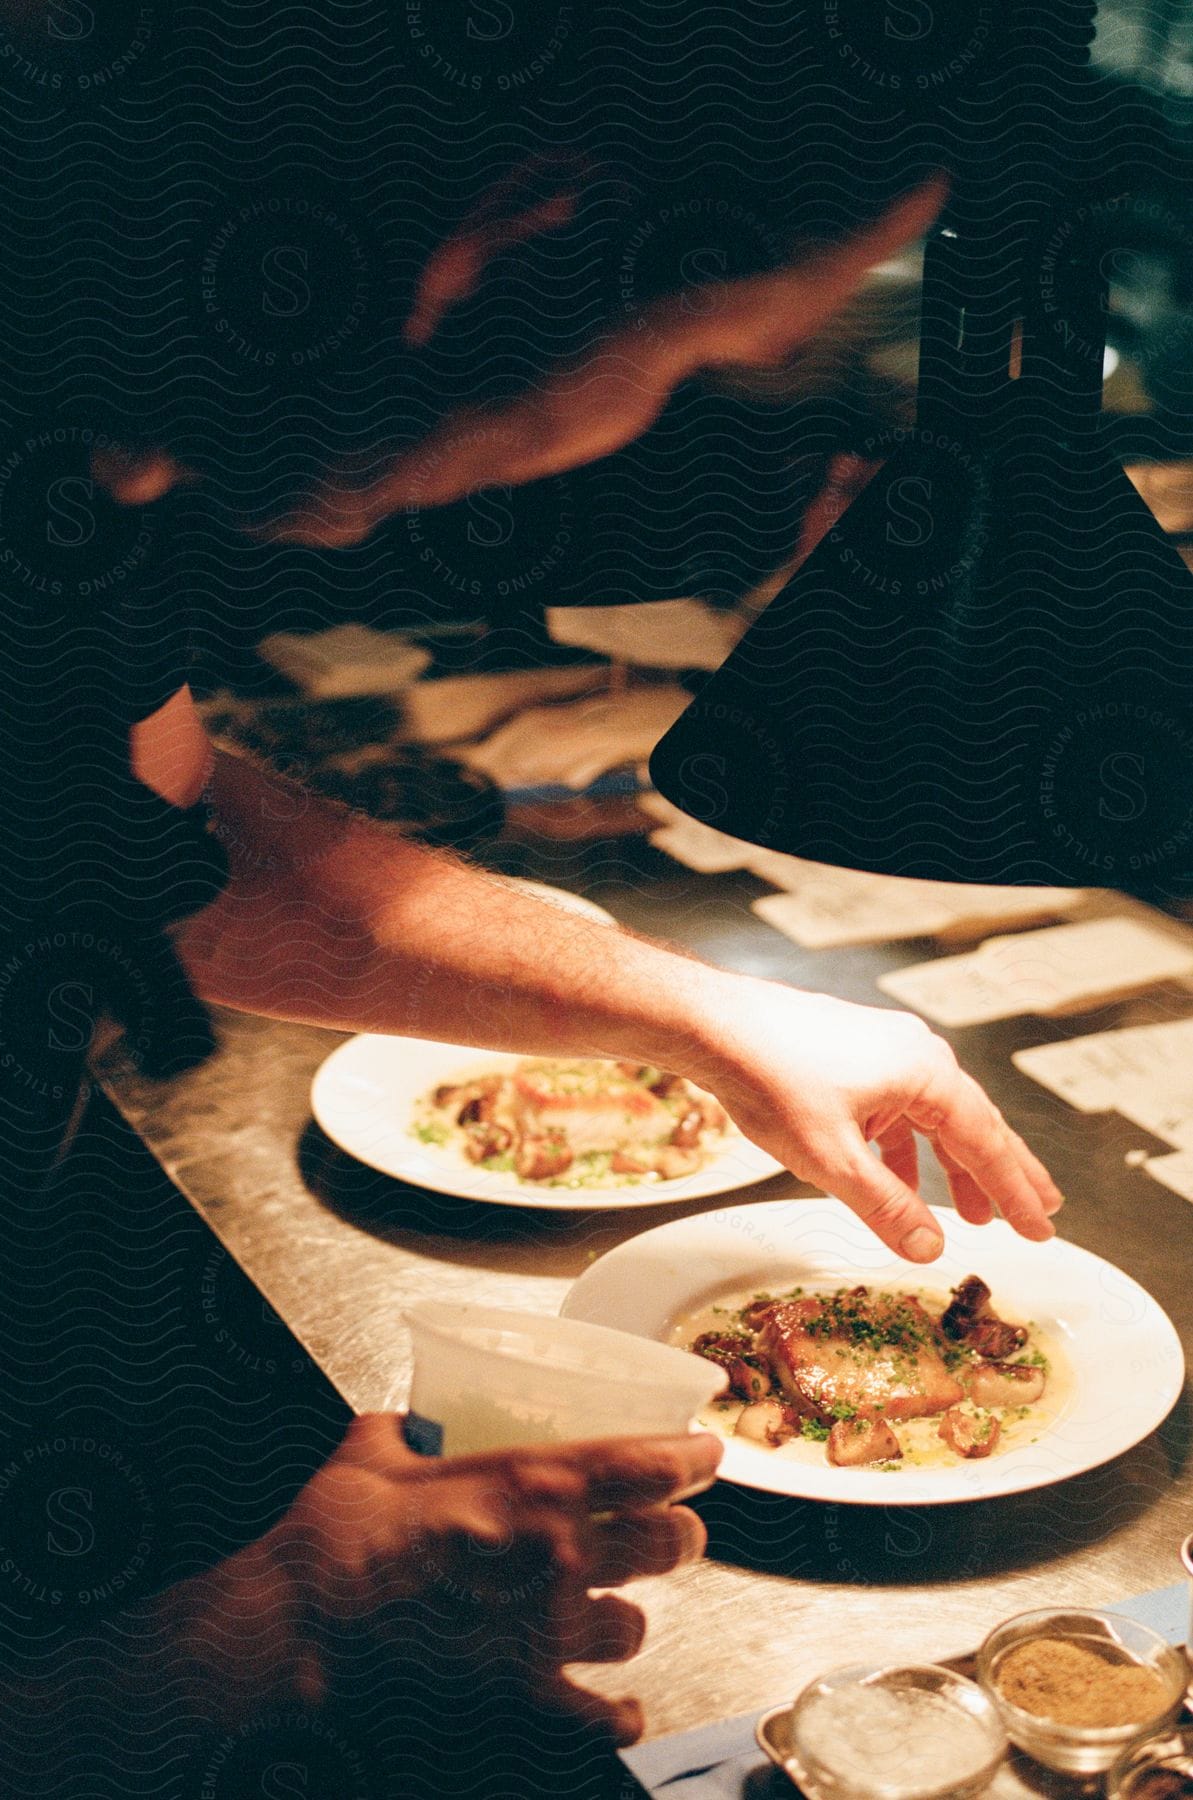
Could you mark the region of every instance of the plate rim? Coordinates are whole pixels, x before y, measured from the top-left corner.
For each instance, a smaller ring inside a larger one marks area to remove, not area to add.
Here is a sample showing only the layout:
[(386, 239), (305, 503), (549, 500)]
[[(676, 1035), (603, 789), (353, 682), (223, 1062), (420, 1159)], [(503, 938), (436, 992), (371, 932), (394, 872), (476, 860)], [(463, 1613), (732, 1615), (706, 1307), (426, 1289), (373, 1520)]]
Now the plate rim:
[[(727, 1472), (723, 1463), (718, 1477), (738, 1487), (823, 1505), (876, 1506), (894, 1504), (918, 1507), (970, 1504), (1007, 1499), (1017, 1494), (1058, 1485), (1103, 1466), (1130, 1451), (1153, 1434), (1169, 1416), (1185, 1388), (1188, 1368), (1183, 1342), (1172, 1320), (1152, 1294), (1134, 1277), (1108, 1259), (1060, 1237), (1048, 1241), (1058, 1249), (1111, 1272), (1141, 1296), (1156, 1325), (1166, 1333), (1172, 1359), (1172, 1380), (1159, 1391), (1163, 1409), (1145, 1426), (1106, 1451), (1082, 1459), (1079, 1466), (1040, 1479), (1025, 1469), (1023, 1476), (997, 1488), (922, 1493), (892, 1490), (881, 1496), (844, 1492), (829, 1495), (792, 1486), (790, 1480), (752, 1479), (749, 1470)], [(632, 1254), (646, 1237), (693, 1229), (710, 1216), (710, 1209), (640, 1231), (598, 1256), (571, 1284), (560, 1305), (561, 1316), (580, 1316), (568, 1310), (577, 1291), (603, 1265)], [(847, 1204), (833, 1195), (807, 1196), (793, 1194), (784, 1199), (748, 1202), (731, 1210), (739, 1214), (795, 1205), (835, 1209), (825, 1216), (840, 1218), (842, 1210), (857, 1224), (863, 1223)], [(966, 1226), (952, 1207), (933, 1206), (929, 1209), (947, 1229), (950, 1222)], [(1017, 1237), (1005, 1220), (998, 1219), (991, 1224), (1013, 1239)], [(931, 1265), (906, 1265), (930, 1282)], [(774, 1470), (797, 1470), (801, 1465), (787, 1461)], [(987, 1231), (993, 1226), (966, 1228)]]
[(755, 1187), (788, 1173), (779, 1162), (743, 1136), (742, 1140), (758, 1157), (767, 1157), (772, 1166), (751, 1173), (745, 1178), (693, 1192), (672, 1192), (662, 1185), (641, 1191), (631, 1188), (537, 1191), (529, 1184), (520, 1189), (478, 1193), (464, 1190), (446, 1168), (442, 1177), (400, 1172), (350, 1142), (326, 1110), (327, 1092), (364, 1043), (458, 1051), (474, 1061), (490, 1057), (519, 1059), (524, 1053), (488, 1049), (399, 1034), (361, 1032), (350, 1035), (325, 1056), (311, 1078), (310, 1107), (317, 1125), (336, 1146), (355, 1160), (391, 1178), (417, 1188), (478, 1204), (555, 1211), (602, 1211), (637, 1210), (666, 1205), (694, 1205)]

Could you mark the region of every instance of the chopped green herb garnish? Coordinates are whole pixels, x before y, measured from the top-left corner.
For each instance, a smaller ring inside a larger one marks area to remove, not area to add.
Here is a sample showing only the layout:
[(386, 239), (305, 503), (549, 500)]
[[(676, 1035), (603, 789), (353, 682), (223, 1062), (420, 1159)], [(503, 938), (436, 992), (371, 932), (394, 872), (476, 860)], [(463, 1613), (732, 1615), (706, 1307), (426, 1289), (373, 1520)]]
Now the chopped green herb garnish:
[(440, 1146), (448, 1144), (450, 1134), (449, 1127), (444, 1124), (431, 1122), (416, 1125), (413, 1129), (413, 1134), (423, 1143)]

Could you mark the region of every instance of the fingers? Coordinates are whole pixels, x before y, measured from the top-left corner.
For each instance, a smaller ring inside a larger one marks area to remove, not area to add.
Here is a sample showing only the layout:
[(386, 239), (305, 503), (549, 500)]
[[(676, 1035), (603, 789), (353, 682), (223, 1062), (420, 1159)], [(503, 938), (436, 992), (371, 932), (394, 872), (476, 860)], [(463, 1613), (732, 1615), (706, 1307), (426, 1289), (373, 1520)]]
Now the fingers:
[(830, 318), (849, 297), (871, 267), (923, 235), (938, 214), (947, 197), (948, 183), (944, 175), (936, 175), (887, 207), (873, 222), (841, 243), (829, 246), (812, 262), (800, 267), (813, 294), (801, 320), (808, 324), (803, 336), (809, 336)]
[(938, 1141), (932, 1140), (933, 1151), (945, 1173), (952, 1199), (959, 1215), (973, 1225), (986, 1225), (994, 1216), (994, 1206), (972, 1177), (961, 1168)]
[(918, 1155), (914, 1131), (905, 1120), (901, 1120), (875, 1138), (884, 1165), (909, 1188), (915, 1189), (918, 1184)]
[(1046, 1167), (1017, 1134), (1011, 1131), (1011, 1137), (1021, 1164), (1041, 1194), (1045, 1211), (1050, 1217), (1064, 1206), (1064, 1198)]
[[(632, 1703), (604, 1701), (570, 1685), (560, 1673), (565, 1663), (622, 1663), (638, 1653), (646, 1629), (643, 1611), (614, 1594), (590, 1591), (665, 1572), (702, 1554), (705, 1530), (689, 1508), (667, 1504), (712, 1482), (723, 1445), (709, 1434), (605, 1440), (553, 1450), (535, 1447), (446, 1459), (416, 1458), (402, 1442), (399, 1417), (378, 1414), (354, 1420), (338, 1453), (308, 1487), (305, 1513), (300, 1498), (280, 1552), (290, 1556), (312, 1617), (309, 1652), (300, 1647), (298, 1683), (303, 1695), (317, 1701), (323, 1692), (324, 1638), (350, 1624), (407, 1653), (417, 1638), (419, 1658), (434, 1658), (437, 1644), (418, 1638), (430, 1618), (464, 1645), (484, 1644), (524, 1674), (533, 1703), (558, 1706), (628, 1743), (641, 1729), (641, 1714)], [(594, 1515), (620, 1508), (612, 1519)]]
[(934, 1217), (922, 1198), (896, 1171), (872, 1155), (859, 1129), (850, 1121), (842, 1126), (842, 1136), (823, 1152), (809, 1177), (846, 1202), (888, 1247), (910, 1262), (925, 1263), (935, 1260), (943, 1249), (943, 1238)]
[(550, 1681), (566, 1663), (618, 1663), (630, 1660), (639, 1652), (647, 1632), (646, 1616), (640, 1608), (614, 1594), (591, 1595), (581, 1586), (559, 1582), (542, 1591), (521, 1623), (520, 1636), (529, 1669)]
[(543, 1646), (548, 1664), (554, 1666), (567, 1663), (616, 1663), (631, 1660), (642, 1647), (647, 1627), (645, 1615), (639, 1607), (613, 1594), (596, 1596), (583, 1595), (569, 1602), (561, 1597), (554, 1611), (553, 1629), (548, 1629)]
[(517, 211), (467, 224), (437, 247), (420, 273), (411, 310), (402, 334), (409, 345), (424, 346), (433, 336), (447, 310), (472, 294), (489, 264), (501, 252), (529, 238), (567, 223), (574, 215), (578, 201), (576, 193), (563, 189)]
[(582, 162), (572, 154), (554, 149), (527, 157), (486, 190), (457, 227), (432, 252), (419, 276), (403, 335), (410, 345), (422, 345), (430, 340), (448, 309), (471, 295), (489, 263), (498, 253), (567, 222), (574, 216), (585, 172)]
[[(337, 1466), (357, 1505), (367, 1500), (373, 1553), (385, 1557), (398, 1542), (408, 1548), (412, 1530), (435, 1566), (478, 1595), (528, 1579), (556, 1583), (572, 1591), (620, 1584), (643, 1575), (658, 1574), (701, 1555), (705, 1540), (704, 1527), (689, 1509), (669, 1505), (710, 1485), (724, 1447), (712, 1434), (603, 1440), (550, 1451), (537, 1447), (440, 1459), (416, 1458), (401, 1441), (400, 1420), (392, 1415), (367, 1415), (355, 1421), (323, 1478), (324, 1512), (336, 1500), (330, 1478)], [(408, 1558), (398, 1557), (390, 1584), (397, 1593), (408, 1587)], [(353, 1546), (360, 1544), (363, 1522), (348, 1521)], [(597, 1513), (614, 1513), (614, 1518), (596, 1522)], [(358, 1493), (359, 1483), (375, 1484)]]
[(680, 1438), (613, 1439), (569, 1447), (563, 1454), (585, 1479), (588, 1506), (594, 1512), (631, 1510), (688, 1498), (710, 1487), (725, 1448), (722, 1440), (703, 1432)]
[(644, 1723), (641, 1705), (633, 1698), (607, 1699), (577, 1685), (560, 1673), (544, 1681), (538, 1691), (538, 1697), (545, 1708), (574, 1718), (588, 1728), (608, 1734), (618, 1746), (626, 1746), (633, 1743), (640, 1737)]
[[(977, 1083), (950, 1061), (922, 1098), (908, 1108), (908, 1115), (876, 1138), (886, 1169), (908, 1190), (915, 1188), (918, 1170), (912, 1121), (925, 1130), (945, 1173), (958, 1214), (972, 1224), (989, 1223), (997, 1208), (1019, 1233), (1035, 1241), (1044, 1241), (1055, 1233), (1049, 1218), (1064, 1202), (1044, 1167), (1009, 1126)], [(873, 1193), (873, 1183), (865, 1204), (877, 1204), (900, 1225), (907, 1222), (906, 1197), (892, 1186), (885, 1199)], [(931, 1260), (911, 1249), (905, 1239), (895, 1247), (914, 1260)], [(878, 1229), (874, 1213), (862, 1214)], [(892, 1242), (883, 1229), (878, 1231), (884, 1242)]]
[(1019, 1234), (1034, 1241), (1044, 1241), (1055, 1235), (1050, 1216), (1063, 1201), (1051, 1178), (971, 1076), (955, 1068), (941, 1074), (908, 1111), (909, 1118), (927, 1130), (958, 1169), (964, 1172)]
[(483, 1453), (446, 1459), (442, 1467), (457, 1476), (507, 1474), (532, 1497), (570, 1481), (576, 1505), (586, 1512), (634, 1510), (690, 1497), (711, 1485), (725, 1445), (709, 1432), (689, 1435), (607, 1439), (566, 1445), (555, 1451), (533, 1446), (526, 1449)]
[(627, 1512), (594, 1527), (586, 1579), (592, 1587), (616, 1587), (634, 1579), (665, 1573), (702, 1556), (708, 1535), (700, 1518), (687, 1507), (674, 1506)]

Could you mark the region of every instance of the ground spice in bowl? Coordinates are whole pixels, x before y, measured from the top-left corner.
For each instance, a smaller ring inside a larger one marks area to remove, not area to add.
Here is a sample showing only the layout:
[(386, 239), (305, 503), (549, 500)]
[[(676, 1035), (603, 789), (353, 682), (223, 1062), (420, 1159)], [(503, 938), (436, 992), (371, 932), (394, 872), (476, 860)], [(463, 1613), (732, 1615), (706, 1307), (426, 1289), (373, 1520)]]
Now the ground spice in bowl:
[(1166, 1684), (1158, 1673), (1121, 1654), (1111, 1656), (1068, 1639), (1040, 1638), (1014, 1644), (998, 1662), (994, 1674), (995, 1685), (1006, 1700), (1023, 1711), (1058, 1724), (1082, 1728), (1107, 1728), (1147, 1723), (1163, 1710), (1167, 1696)]
[(1177, 1771), (1162, 1769), (1155, 1769), (1144, 1773), (1129, 1789), (1130, 1800), (1193, 1800), (1193, 1776)]

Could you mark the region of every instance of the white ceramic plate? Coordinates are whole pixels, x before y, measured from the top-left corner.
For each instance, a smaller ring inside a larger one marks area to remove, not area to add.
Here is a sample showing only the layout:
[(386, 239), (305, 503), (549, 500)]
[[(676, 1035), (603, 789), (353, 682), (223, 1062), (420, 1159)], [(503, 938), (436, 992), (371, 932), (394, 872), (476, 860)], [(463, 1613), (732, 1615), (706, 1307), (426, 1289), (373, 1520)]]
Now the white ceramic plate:
[(563, 910), (601, 923), (616, 924), (616, 919), (606, 909), (585, 897), (552, 885), (525, 878), (505, 877), (504, 884), (557, 906)]
[(707, 1198), (742, 1188), (780, 1173), (781, 1165), (736, 1132), (691, 1176), (653, 1183), (572, 1189), (533, 1182), (470, 1164), (456, 1145), (438, 1146), (421, 1143), (411, 1130), (417, 1104), (435, 1085), (513, 1066), (522, 1059), (515, 1055), (407, 1038), (362, 1034), (339, 1046), (316, 1071), (311, 1096), (315, 1119), (330, 1138), (357, 1159), (391, 1176), (426, 1189), (483, 1202), (558, 1210), (637, 1208)]
[(946, 1209), (933, 1209), (945, 1236), (946, 1251), (938, 1262), (920, 1270), (894, 1257), (840, 1201), (792, 1199), (723, 1208), (647, 1230), (600, 1257), (572, 1286), (561, 1313), (665, 1342), (684, 1316), (734, 1290), (869, 1284), (944, 1290), (972, 1272), (983, 1277), (1011, 1319), (1032, 1319), (1059, 1344), (1073, 1377), (1062, 1409), (1034, 1440), (981, 1460), (894, 1472), (830, 1466), (820, 1445), (799, 1444), (798, 1457), (731, 1438), (720, 1475), (743, 1486), (837, 1503), (929, 1505), (987, 1498), (1047, 1486), (1102, 1464), (1142, 1440), (1163, 1421), (1181, 1392), (1184, 1376), (1183, 1349), (1172, 1322), (1146, 1291), (1115, 1266), (1058, 1238), (1041, 1245), (1025, 1242), (1002, 1221), (976, 1228)]

